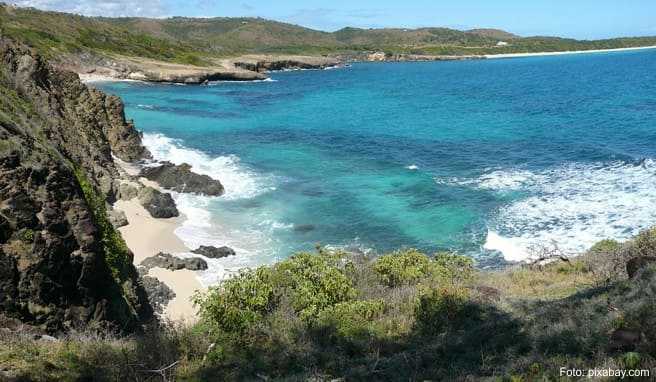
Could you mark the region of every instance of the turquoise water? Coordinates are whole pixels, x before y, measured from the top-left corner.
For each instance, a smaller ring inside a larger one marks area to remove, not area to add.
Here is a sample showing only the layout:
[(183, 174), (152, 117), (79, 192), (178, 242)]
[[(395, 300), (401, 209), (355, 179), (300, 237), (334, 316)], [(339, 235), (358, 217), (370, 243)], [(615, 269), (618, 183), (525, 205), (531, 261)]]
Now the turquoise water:
[(432, 251), (448, 249), (476, 256), (484, 263), (525, 258), (531, 246), (556, 242), (564, 251), (574, 253), (605, 237), (625, 238), (656, 221), (656, 50), (647, 51), (462, 62), (356, 64), (344, 69), (273, 73), (271, 82), (213, 84), (209, 86), (182, 86), (135, 83), (109, 83), (97, 85), (124, 98), (128, 117), (133, 119), (156, 158), (192, 164), (197, 170), (222, 180), (227, 188), (227, 196), (216, 199), (177, 194), (178, 203), (190, 220), (177, 232), (188, 244), (226, 244), (237, 248), (240, 258), (224, 267), (274, 261), (295, 251), (312, 249), (317, 243), (383, 251), (406, 246)]

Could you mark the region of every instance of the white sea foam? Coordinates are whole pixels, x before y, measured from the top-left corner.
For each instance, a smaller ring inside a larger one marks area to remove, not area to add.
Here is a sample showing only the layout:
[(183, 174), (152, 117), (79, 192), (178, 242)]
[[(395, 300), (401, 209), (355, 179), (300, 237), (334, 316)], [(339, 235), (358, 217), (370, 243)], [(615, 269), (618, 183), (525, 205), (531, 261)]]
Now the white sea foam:
[(414, 165), (410, 165), (405, 167), (406, 169), (414, 171), (414, 170), (418, 170), (419, 168), (418, 166), (413, 164)]
[(234, 155), (211, 157), (200, 151), (185, 147), (178, 141), (160, 134), (144, 134), (143, 139), (144, 144), (151, 152), (157, 161), (167, 161), (177, 164), (187, 163), (192, 166), (194, 172), (206, 175), (221, 181), (225, 188), (226, 192), (223, 198), (228, 200), (244, 198), (251, 198), (260, 194), (275, 189), (272, 185), (264, 181), (249, 169), (241, 164), (239, 157)]
[[(178, 208), (187, 219), (175, 231), (188, 248), (197, 248), (202, 245), (233, 247), (238, 256), (221, 259), (206, 259), (209, 269), (198, 273), (199, 281), (206, 286), (213, 285), (244, 268), (254, 267), (272, 261), (271, 250), (274, 245), (271, 232), (278, 229), (288, 229), (292, 226), (281, 223), (270, 217), (257, 217), (252, 220), (261, 222), (253, 228), (243, 222), (222, 221), (220, 202), (241, 199), (252, 198), (264, 192), (275, 189), (273, 179), (266, 176), (260, 176), (241, 164), (238, 157), (233, 155), (227, 156), (211, 157), (203, 152), (185, 147), (178, 141), (160, 134), (144, 134), (143, 143), (151, 152), (156, 161), (169, 161), (176, 164), (187, 163), (192, 166), (193, 171), (220, 180), (226, 189), (225, 195), (219, 198), (172, 192)], [(192, 254), (179, 254), (183, 256), (199, 256)]]
[(606, 238), (625, 239), (654, 224), (656, 220), (656, 189), (653, 185), (656, 180), (656, 161), (646, 160), (638, 164), (619, 162), (608, 164), (571, 164), (540, 172), (518, 171), (495, 171), (481, 177), (475, 181), (478, 187), (501, 192), (520, 190), (530, 195), (500, 209), (497, 218), (492, 222), (484, 248), (501, 252), (508, 261), (526, 260), (532, 247), (554, 243), (562, 250), (571, 254), (580, 253), (598, 241)]
[(248, 84), (259, 83), (274, 82), (278, 82), (278, 80), (270, 78), (264, 78), (266, 79), (256, 80), (228, 80), (210, 81), (205, 85), (210, 86), (214, 86), (219, 85), (223, 83), (227, 83)]

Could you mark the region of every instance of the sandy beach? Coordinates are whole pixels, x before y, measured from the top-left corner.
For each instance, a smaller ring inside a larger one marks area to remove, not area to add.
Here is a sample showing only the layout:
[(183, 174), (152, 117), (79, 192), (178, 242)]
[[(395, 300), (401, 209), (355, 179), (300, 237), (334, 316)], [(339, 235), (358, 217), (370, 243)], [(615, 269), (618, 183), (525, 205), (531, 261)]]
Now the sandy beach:
[[(129, 225), (119, 229), (128, 246), (134, 252), (134, 262), (136, 266), (146, 258), (161, 252), (173, 254), (180, 253), (187, 253), (191, 250), (175, 235), (174, 231), (184, 219), (184, 217), (169, 219), (155, 219), (140, 205), (137, 199), (127, 201), (119, 201), (115, 203), (114, 207), (125, 212)], [(167, 319), (191, 321), (195, 320), (197, 312), (190, 300), (195, 292), (204, 289), (193, 272), (185, 270), (173, 271), (158, 268), (150, 269), (149, 275), (159, 279), (175, 292), (176, 296), (168, 305), (163, 313)]]
[(609, 52), (632, 51), (637, 50), (656, 49), (656, 46), (647, 46), (643, 47), (620, 48), (614, 49), (603, 49), (591, 50), (571, 51), (549, 52), (523, 53), (501, 54), (484, 55), (485, 58), (490, 59), (515, 58), (527, 57), (540, 56), (552, 56), (574, 54), (599, 53)]

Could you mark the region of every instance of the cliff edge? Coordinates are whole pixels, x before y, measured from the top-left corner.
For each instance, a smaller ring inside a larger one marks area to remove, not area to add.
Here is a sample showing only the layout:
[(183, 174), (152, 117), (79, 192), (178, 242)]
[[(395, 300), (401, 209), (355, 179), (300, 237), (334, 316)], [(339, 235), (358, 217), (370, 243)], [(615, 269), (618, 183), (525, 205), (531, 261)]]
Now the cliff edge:
[(31, 49), (0, 37), (0, 313), (51, 332), (94, 326), (111, 327), (124, 332), (134, 330), (152, 317), (152, 310), (132, 262), (132, 255), (120, 235), (109, 222), (107, 211), (116, 191), (119, 172), (112, 155), (130, 162), (149, 156), (132, 124), (126, 121), (120, 99), (86, 87), (74, 73), (55, 70), (40, 56)]

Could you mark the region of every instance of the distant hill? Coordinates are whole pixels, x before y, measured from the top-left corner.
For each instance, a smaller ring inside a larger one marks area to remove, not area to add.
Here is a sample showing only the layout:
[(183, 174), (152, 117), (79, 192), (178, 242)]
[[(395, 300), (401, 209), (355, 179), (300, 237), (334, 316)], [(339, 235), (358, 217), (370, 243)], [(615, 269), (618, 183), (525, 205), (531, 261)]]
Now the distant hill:
[(479, 29), (472, 29), (467, 31), (468, 33), (478, 35), (483, 37), (495, 39), (504, 41), (507, 40), (511, 40), (516, 39), (521, 37), (503, 30), (486, 28), (481, 28)]
[[(51, 12), (0, 4), (0, 33), (36, 48), (44, 55), (56, 61), (64, 56), (66, 60), (77, 59), (101, 61), (105, 57), (134, 57), (188, 65), (205, 66), (212, 65), (220, 58), (235, 57), (249, 54), (298, 55), (360, 57), (372, 52), (384, 52), (390, 57), (397, 55), (449, 55), (462, 56), (492, 54), (579, 50), (656, 45), (656, 37), (628, 38), (593, 41), (582, 41), (552, 37), (521, 37), (499, 29), (474, 29), (467, 31), (444, 28), (403, 29), (399, 28), (372, 29), (346, 28), (332, 33), (314, 30), (291, 24), (257, 18), (192, 18), (176, 17), (165, 19), (87, 17), (57, 12)], [(508, 42), (508, 46), (496, 46), (500, 40)]]

